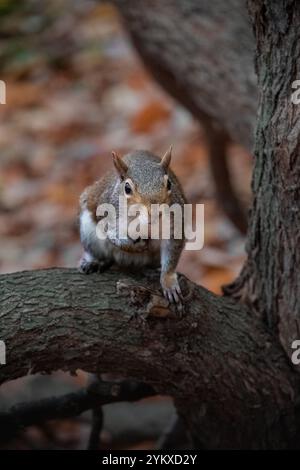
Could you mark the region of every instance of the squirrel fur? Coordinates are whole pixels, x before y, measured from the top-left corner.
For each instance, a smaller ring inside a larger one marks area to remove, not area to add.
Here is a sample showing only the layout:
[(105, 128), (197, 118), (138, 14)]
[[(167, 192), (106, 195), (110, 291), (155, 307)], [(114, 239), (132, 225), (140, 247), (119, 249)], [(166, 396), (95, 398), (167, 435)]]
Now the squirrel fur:
[(121, 265), (139, 268), (147, 266), (161, 267), (161, 285), (164, 295), (170, 302), (181, 303), (182, 296), (177, 276), (176, 269), (185, 241), (183, 235), (180, 239), (174, 238), (174, 228), (171, 224), (170, 239), (132, 239), (128, 237), (122, 240), (108, 234), (107, 239), (99, 239), (96, 232), (97, 223), (101, 220), (97, 214), (97, 208), (100, 204), (107, 203), (111, 204), (116, 208), (117, 219), (119, 215), (118, 209), (120, 196), (125, 196), (128, 206), (132, 204), (143, 204), (150, 213), (150, 204), (179, 204), (183, 210), (186, 200), (182, 188), (175, 175), (169, 166), (171, 159), (171, 147), (161, 159), (148, 151), (136, 151), (126, 155), (122, 158), (113, 152), (114, 169), (86, 189), (80, 196), (80, 235), (84, 253), (80, 261), (79, 269), (86, 274), (93, 272), (102, 272), (114, 263)]

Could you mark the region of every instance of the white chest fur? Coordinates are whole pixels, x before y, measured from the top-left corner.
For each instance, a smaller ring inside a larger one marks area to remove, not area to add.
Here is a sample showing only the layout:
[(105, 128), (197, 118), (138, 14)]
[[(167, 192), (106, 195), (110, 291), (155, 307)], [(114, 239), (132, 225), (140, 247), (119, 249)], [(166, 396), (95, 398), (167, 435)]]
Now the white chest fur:
[(105, 259), (113, 259), (117, 264), (131, 266), (159, 265), (160, 255), (160, 241), (156, 240), (149, 244), (149, 251), (135, 252), (127, 252), (114, 245), (108, 238), (104, 239), (100, 239), (97, 234), (97, 224), (93, 219), (90, 212), (86, 208), (81, 212), (80, 219), (80, 235), (81, 241), (86, 252), (94, 259), (98, 260)]

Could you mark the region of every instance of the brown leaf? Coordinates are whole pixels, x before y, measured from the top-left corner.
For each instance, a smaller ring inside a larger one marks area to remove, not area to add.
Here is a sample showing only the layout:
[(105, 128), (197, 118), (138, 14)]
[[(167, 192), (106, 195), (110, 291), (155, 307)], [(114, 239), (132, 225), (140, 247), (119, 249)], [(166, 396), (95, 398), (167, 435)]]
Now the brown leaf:
[(154, 126), (160, 122), (168, 119), (171, 113), (170, 110), (163, 102), (153, 101), (146, 104), (142, 109), (137, 112), (131, 120), (130, 126), (133, 131), (137, 133), (146, 133), (152, 130)]

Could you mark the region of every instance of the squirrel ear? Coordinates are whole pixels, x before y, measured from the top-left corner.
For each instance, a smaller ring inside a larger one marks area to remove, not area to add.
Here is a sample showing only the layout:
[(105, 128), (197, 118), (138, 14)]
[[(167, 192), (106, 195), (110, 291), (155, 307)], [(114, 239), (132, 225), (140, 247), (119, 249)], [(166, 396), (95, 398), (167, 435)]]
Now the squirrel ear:
[(167, 170), (169, 166), (171, 160), (172, 152), (172, 144), (162, 158), (160, 164)]
[(112, 153), (113, 161), (115, 167), (122, 179), (124, 178), (128, 170), (128, 168), (124, 161), (122, 159), (117, 153), (113, 151)]

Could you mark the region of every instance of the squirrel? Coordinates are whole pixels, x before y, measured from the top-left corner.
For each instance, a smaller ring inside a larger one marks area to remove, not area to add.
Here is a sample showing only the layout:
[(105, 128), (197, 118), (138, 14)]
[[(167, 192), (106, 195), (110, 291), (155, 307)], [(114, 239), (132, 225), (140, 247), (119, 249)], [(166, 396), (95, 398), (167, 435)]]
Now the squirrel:
[[(170, 168), (171, 155), (172, 147), (160, 158), (148, 151), (135, 151), (126, 155), (122, 158), (112, 151), (114, 169), (90, 186), (86, 188), (80, 197), (80, 236), (84, 252), (79, 264), (79, 270), (84, 273), (102, 272), (114, 264), (139, 268), (147, 266), (161, 267), (160, 281), (163, 293), (168, 301), (178, 305), (182, 303), (182, 294), (176, 271), (176, 267), (185, 244), (184, 235), (179, 238), (174, 236), (174, 227), (173, 218), (170, 227), (170, 235), (169, 239), (135, 238), (126, 237), (121, 239), (116, 236), (116, 232), (107, 231), (107, 238), (101, 239), (97, 235), (97, 225), (101, 218), (96, 212), (100, 204), (111, 204), (116, 210), (118, 222), (121, 216), (118, 206), (120, 196), (125, 197), (128, 209), (134, 204), (142, 204), (150, 214), (151, 204), (167, 204), (169, 208), (173, 204), (180, 205), (183, 215), (183, 208), (186, 201), (182, 188), (176, 176)], [(151, 230), (151, 222), (147, 221), (147, 229)]]

